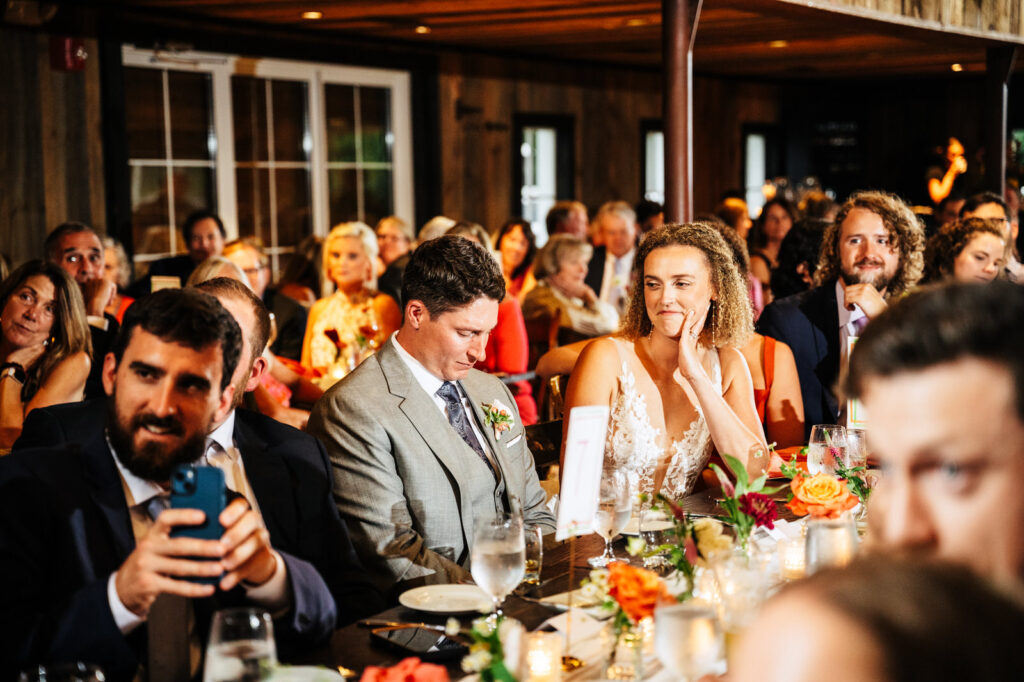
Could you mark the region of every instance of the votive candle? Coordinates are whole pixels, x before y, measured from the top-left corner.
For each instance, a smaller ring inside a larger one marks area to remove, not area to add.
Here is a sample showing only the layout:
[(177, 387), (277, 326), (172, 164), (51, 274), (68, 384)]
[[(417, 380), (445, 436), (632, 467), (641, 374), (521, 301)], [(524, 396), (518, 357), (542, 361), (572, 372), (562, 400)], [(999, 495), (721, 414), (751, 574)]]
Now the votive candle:
[(562, 669), (561, 664), (563, 645), (562, 635), (557, 632), (534, 632), (527, 635), (526, 654), (527, 682), (560, 682)]

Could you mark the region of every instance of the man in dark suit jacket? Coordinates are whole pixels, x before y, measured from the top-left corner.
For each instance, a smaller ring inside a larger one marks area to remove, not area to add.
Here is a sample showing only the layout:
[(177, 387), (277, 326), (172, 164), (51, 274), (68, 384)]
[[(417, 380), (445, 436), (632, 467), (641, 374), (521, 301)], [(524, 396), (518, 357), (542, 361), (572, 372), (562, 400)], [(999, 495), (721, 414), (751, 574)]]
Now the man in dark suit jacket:
[(182, 226), (183, 235), (189, 252), (152, 261), (146, 275), (138, 280), (129, 287), (127, 293), (136, 299), (144, 296), (152, 291), (152, 278), (156, 276), (177, 278), (179, 287), (183, 287), (194, 269), (207, 258), (221, 254), (225, 245), (226, 229), (221, 219), (216, 213), (206, 210), (200, 210), (189, 214)]
[(595, 217), (594, 225), (600, 232), (604, 245), (595, 248), (589, 264), (585, 283), (593, 290), (600, 300), (612, 304), (621, 317), (627, 308), (633, 265), (633, 260), (636, 250), (636, 214), (626, 202), (614, 201), (603, 204)]
[(859, 192), (851, 196), (842, 206), (835, 221), (823, 235), (821, 262), (815, 277), (819, 287), (774, 302), (766, 307), (758, 321), (758, 332), (787, 343), (794, 352), (804, 405), (805, 438), (814, 424), (836, 423), (845, 405), (840, 405), (834, 388), (848, 355), (846, 346), (850, 338), (856, 338), (867, 323), (887, 308), (887, 300), (900, 296), (918, 281), (922, 273), (924, 236), (922, 227), (908, 206), (895, 196), (879, 192)]
[[(140, 575), (152, 561), (171, 561), (173, 554), (196, 554), (195, 548), (172, 550), (167, 528), (182, 522), (183, 509), (162, 512), (140, 543), (128, 497), (134, 494), (129, 478), (164, 481), (171, 463), (196, 461), (211, 423), (222, 422), (232, 403), (231, 373), (238, 354), (240, 331), (230, 316), (209, 297), (192, 291), (167, 291), (139, 302), (127, 316), (119, 347), (105, 362), (104, 383), (110, 394), (108, 411), (100, 401), (34, 410), (14, 454), (0, 462), (0, 577), (19, 587), (0, 596), (0, 660), (12, 666), (47, 660), (89, 660), (103, 665), (111, 679), (130, 679), (146, 657), (145, 626), (139, 627), (155, 597), (140, 585), (194, 597), (197, 627), (205, 628), (213, 607), (254, 602), (275, 613), (275, 635), (282, 653), (321, 642), (337, 625), (383, 607), (367, 581), (331, 501), (328, 467), (323, 447), (302, 433), (245, 411), (234, 411), (233, 438), (242, 454), (244, 476), (257, 502), (270, 539), (259, 531), (258, 517), (241, 501), (232, 502), (219, 519), (230, 531), (249, 528), (250, 552), (223, 538), (234, 553), (220, 560), (227, 572), (212, 605), (213, 589), (175, 579), (201, 570), (183, 559), (163, 573)], [(195, 350), (184, 343), (164, 339), (187, 336), (180, 327), (192, 335), (203, 329), (227, 340)], [(259, 600), (254, 590), (275, 585), (283, 587), (268, 603)], [(56, 447), (24, 449), (42, 442), (64, 444)], [(163, 312), (154, 322), (152, 307)], [(204, 384), (214, 397), (204, 398)]]
[(118, 325), (116, 318), (104, 310), (116, 292), (116, 284), (103, 278), (104, 250), (98, 234), (87, 225), (77, 222), (65, 222), (50, 232), (44, 243), (44, 250), (47, 259), (61, 267), (78, 284), (81, 291), (90, 331), (93, 352), (90, 373), (86, 381), (85, 394), (86, 399), (103, 396), (101, 379), (102, 361), (117, 335)]

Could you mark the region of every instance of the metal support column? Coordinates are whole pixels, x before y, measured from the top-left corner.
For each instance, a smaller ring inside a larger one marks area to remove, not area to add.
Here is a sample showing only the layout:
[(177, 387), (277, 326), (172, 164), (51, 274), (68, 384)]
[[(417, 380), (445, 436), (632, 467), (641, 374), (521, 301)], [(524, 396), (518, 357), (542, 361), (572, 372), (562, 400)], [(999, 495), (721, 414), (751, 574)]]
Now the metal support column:
[(693, 217), (692, 176), (692, 50), (702, 0), (663, 0), (662, 8), (663, 58), (664, 80), (663, 97), (665, 153), (665, 222), (691, 221)]
[(1005, 188), (1007, 157), (1007, 119), (1008, 81), (1013, 68), (1017, 48), (1013, 46), (1000, 46), (987, 49), (986, 60), (985, 95), (985, 119), (986, 123), (985, 146), (985, 187), (1003, 196)]

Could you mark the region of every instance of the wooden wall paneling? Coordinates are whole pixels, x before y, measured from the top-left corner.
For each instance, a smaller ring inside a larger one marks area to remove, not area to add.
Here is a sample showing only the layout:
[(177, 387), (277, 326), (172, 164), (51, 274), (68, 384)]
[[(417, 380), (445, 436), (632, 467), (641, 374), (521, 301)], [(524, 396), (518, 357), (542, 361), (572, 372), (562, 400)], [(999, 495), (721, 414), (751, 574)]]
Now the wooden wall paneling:
[(461, 212), (461, 200), (460, 191), (464, 183), (462, 172), (466, 165), (466, 152), (460, 124), (456, 114), (457, 103), (461, 96), (463, 78), (455, 55), (445, 54), (439, 60), (440, 74), (438, 80), (439, 94), (440, 146), (442, 159), (441, 166), (442, 179), (441, 184), (442, 195), (441, 206), (442, 213), (446, 215), (454, 213), (457, 207)]
[(88, 180), (88, 211), (92, 226), (100, 232), (107, 232), (107, 226), (103, 146), (102, 131), (102, 107), (99, 44), (95, 39), (85, 40), (85, 48), (89, 56), (84, 74), (85, 84), (85, 97), (83, 102), (85, 170)]
[(47, 232), (60, 223), (70, 219), (83, 220), (81, 216), (69, 217), (67, 184), (67, 159), (65, 142), (68, 136), (66, 122), (66, 85), (61, 77), (49, 67), (49, 38), (44, 34), (37, 34), (35, 41), (36, 47), (41, 129), (41, 146), (45, 214), (45, 228)]
[(0, 28), (0, 97), (6, 104), (0, 107), (0, 184), (4, 189), (0, 194), (0, 250), (16, 265), (39, 254), (45, 234), (45, 199), (40, 141), (41, 122), (37, 75), (39, 66), (36, 50), (36, 37), (34, 33)]

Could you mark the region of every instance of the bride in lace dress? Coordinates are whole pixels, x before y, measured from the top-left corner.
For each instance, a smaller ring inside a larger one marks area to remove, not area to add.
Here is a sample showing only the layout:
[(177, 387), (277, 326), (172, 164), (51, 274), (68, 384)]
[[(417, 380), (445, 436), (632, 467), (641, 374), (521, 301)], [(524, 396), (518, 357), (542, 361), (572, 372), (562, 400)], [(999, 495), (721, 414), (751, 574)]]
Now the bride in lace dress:
[(670, 225), (649, 234), (639, 248), (634, 263), (635, 278), (622, 331), (616, 336), (598, 339), (587, 346), (576, 365), (567, 389), (566, 412), (579, 405), (608, 405), (611, 410), (604, 465), (627, 470), (638, 492), (660, 491), (674, 500), (691, 492), (713, 449), (736, 456), (752, 474), (760, 475), (769, 462), (762, 428), (754, 406), (752, 382), (745, 361), (738, 350), (752, 333), (752, 315), (745, 284), (733, 262), (729, 247), (715, 228), (699, 223)]

